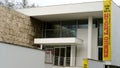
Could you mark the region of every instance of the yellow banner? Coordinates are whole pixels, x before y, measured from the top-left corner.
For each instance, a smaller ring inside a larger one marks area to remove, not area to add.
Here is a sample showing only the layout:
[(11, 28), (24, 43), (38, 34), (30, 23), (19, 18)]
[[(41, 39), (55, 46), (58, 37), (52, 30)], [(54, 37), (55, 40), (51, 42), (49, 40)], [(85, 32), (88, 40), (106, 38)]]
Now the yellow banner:
[(88, 59), (84, 59), (82, 65), (83, 63), (82, 68), (88, 68)]
[(111, 60), (111, 0), (104, 0), (103, 9), (103, 59), (104, 61), (108, 61)]

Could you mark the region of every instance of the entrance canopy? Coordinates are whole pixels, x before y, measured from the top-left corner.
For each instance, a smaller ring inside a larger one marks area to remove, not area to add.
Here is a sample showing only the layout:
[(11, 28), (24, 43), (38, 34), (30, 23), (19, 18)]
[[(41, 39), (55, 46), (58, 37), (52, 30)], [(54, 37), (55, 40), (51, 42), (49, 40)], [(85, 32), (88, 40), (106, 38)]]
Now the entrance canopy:
[(35, 38), (34, 40), (34, 44), (38, 44), (51, 45), (78, 45), (83, 43), (83, 40), (82, 40), (78, 38)]

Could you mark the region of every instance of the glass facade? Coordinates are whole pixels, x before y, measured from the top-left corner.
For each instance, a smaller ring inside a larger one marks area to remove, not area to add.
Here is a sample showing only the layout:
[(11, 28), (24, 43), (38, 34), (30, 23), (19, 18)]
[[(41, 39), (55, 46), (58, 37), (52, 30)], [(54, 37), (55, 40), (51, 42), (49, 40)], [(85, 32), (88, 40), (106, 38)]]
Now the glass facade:
[[(82, 28), (88, 28), (88, 20), (86, 19), (82, 20), (77, 20), (63, 21), (57, 21), (53, 22), (55, 21), (51, 22), (45, 22), (44, 26), (43, 37), (44, 38), (53, 38), (66, 37), (76, 37), (77, 29)], [(93, 24), (93, 28), (96, 28), (95, 24)]]
[(103, 25), (102, 21), (103, 23), (102, 19), (94, 19), (94, 23), (96, 23), (96, 27), (98, 28), (98, 46), (102, 46), (103, 42)]
[(79, 19), (78, 24), (78, 28), (88, 28), (88, 20), (84, 20), (80, 21)]
[[(43, 38), (54, 38), (69, 37), (76, 37), (77, 33), (77, 29), (86, 28), (88, 28), (88, 20), (86, 19), (82, 20), (78, 20), (62, 21), (57, 21), (49, 22), (45, 22), (44, 27), (43, 34)], [(54, 48), (51, 50), (47, 50), (46, 54), (47, 56), (47, 62), (52, 63), (54, 63), (54, 65), (62, 66), (66, 65), (64, 66), (70, 66), (70, 51), (71, 51), (70, 47), (65, 48), (67, 47), (63, 48), (55, 48), (54, 50)], [(93, 28), (98, 28), (98, 41), (97, 39), (98, 43), (98, 60), (102, 60), (102, 46), (103, 40), (102, 42), (103, 32), (103, 27), (102, 18), (98, 19), (93, 19)], [(51, 60), (51, 57), (55, 57), (53, 59), (55, 60)], [(60, 53), (62, 52), (62, 54), (58, 54)], [(64, 61), (65, 59), (65, 62), (62, 62)], [(61, 61), (57, 61), (60, 60), (61, 60)]]
[(70, 66), (70, 60), (71, 52), (71, 48), (68, 44), (67, 46), (56, 46), (58, 47), (53, 46), (55, 47), (51, 46), (52, 47), (48, 46), (50, 47), (47, 46), (45, 49), (45, 63), (57, 65), (55, 66)]
[(103, 47), (102, 48), (103, 44), (103, 20), (101, 19), (94, 19), (94, 24), (95, 22), (97, 29), (98, 27), (98, 60), (102, 61), (103, 60), (102, 55), (103, 57), (103, 51), (102, 53)]
[(61, 37), (76, 37), (76, 32), (77, 28), (76, 21), (63, 21), (65, 22), (61, 22), (62, 29), (61, 32)]

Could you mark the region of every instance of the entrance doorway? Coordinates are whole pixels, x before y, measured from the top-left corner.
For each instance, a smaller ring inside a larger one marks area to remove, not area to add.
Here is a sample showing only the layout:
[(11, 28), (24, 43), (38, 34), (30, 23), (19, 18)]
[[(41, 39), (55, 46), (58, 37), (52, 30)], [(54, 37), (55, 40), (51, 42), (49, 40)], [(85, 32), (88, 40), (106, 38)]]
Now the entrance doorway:
[(55, 47), (54, 50), (54, 65), (61, 66), (70, 66), (70, 55), (71, 51), (70, 53), (71, 49), (70, 47)]

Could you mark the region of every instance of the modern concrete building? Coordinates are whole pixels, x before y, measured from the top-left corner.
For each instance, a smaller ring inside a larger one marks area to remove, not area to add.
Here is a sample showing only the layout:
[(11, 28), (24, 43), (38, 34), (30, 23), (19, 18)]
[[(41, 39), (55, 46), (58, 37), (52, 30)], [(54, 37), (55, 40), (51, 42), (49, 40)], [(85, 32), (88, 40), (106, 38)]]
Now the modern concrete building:
[[(104, 12), (103, 6), (103, 2), (101, 1), (99, 2), (90, 2), (86, 3), (68, 4), (60, 5), (46, 6), (38, 8), (33, 8), (23, 9), (17, 10), (17, 11), (22, 13), (33, 18), (40, 20), (39, 24), (40, 23), (42, 23), (42, 34), (39, 34), (43, 36), (42, 37), (34, 38), (34, 44), (39, 44), (43, 50), (44, 49), (46, 51), (46, 55), (45, 60), (46, 58), (45, 65), (46, 63), (46, 68), (81, 68), (82, 64), (82, 60), (85, 58), (96, 60), (98, 60), (97, 61), (89, 63), (88, 66), (89, 68), (98, 68), (98, 66), (102, 66), (99, 68), (119, 68), (120, 64), (120, 57), (119, 48), (120, 48), (119, 44), (120, 44), (119, 40), (120, 36), (120, 18), (119, 20), (120, 14), (120, 7), (118, 6), (113, 2), (111, 4), (111, 9), (112, 7), (111, 13), (112, 11), (111, 18), (111, 29), (110, 34), (112, 34), (111, 37), (110, 44), (111, 42), (111, 47), (109, 51), (112, 51), (108, 54), (111, 56), (111, 59), (105, 61), (105, 59), (103, 62), (103, 44), (105, 41), (106, 40), (103, 41), (104, 36), (103, 38), (104, 31), (103, 26), (105, 29), (105, 25), (103, 23), (103, 10)], [(93, 63), (92, 67), (90, 65)], [(102, 62), (97, 62), (100, 61)]]
[[(34, 37), (37, 36), (38, 31), (37, 29), (37, 33), (33, 30), (36, 30), (38, 25), (40, 28), (39, 24), (38, 24), (33, 20), (35, 19), (29, 19), (31, 18), (27, 16), (13, 10), (8, 8), (6, 8), (2, 6), (0, 6), (0, 68), (45, 68), (45, 63), (44, 65), (45, 57), (44, 59), (45, 55), (45, 52), (39, 49), (37, 49), (32, 46), (33, 44)], [(32, 22), (35, 22), (35, 24), (32, 24)]]

